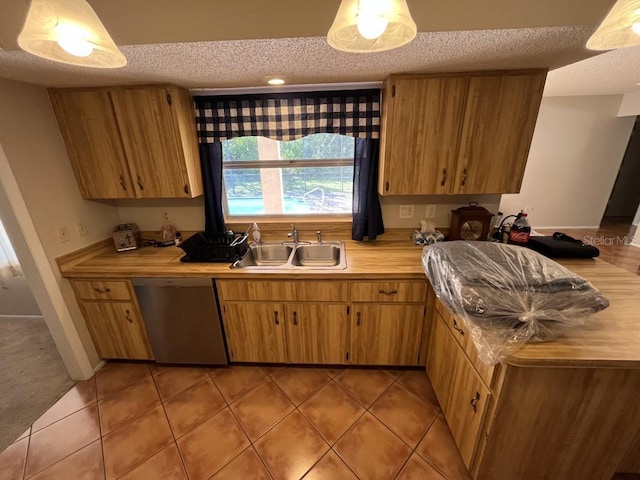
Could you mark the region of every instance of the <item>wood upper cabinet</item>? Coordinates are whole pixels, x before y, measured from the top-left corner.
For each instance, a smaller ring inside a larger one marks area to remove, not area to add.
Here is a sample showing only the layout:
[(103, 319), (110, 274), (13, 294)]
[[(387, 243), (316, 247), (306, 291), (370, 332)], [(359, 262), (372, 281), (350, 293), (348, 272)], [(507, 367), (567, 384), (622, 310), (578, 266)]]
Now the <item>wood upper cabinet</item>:
[(392, 75), (384, 82), (381, 127), (381, 155), (378, 192), (383, 195), (452, 194), (490, 194), (519, 192), (542, 95), (546, 72), (541, 70), (435, 75)]
[(468, 82), (466, 77), (438, 78), (400, 77), (389, 78), (384, 84), (381, 153), (381, 170), (379, 192), (386, 195), (403, 195), (428, 193), (441, 194), (450, 193), (458, 151), (458, 140)]
[(369, 365), (418, 365), (425, 306), (420, 304), (405, 304), (401, 305), (371, 304), (353, 304), (351, 314), (351, 348), (352, 362), (356, 364)]
[(285, 304), (286, 328), (290, 363), (341, 364), (346, 363), (348, 324), (347, 306), (339, 304)]
[(224, 308), (224, 324), (228, 348), (231, 361), (244, 362), (267, 362), (282, 363), (286, 362), (284, 318), (282, 304), (274, 303), (225, 303)]
[(472, 77), (469, 84), (455, 180), (452, 193), (517, 193), (520, 189), (544, 87), (545, 75), (539, 73), (495, 75)]
[(105, 90), (78, 91), (64, 90), (51, 90), (50, 95), (54, 111), (61, 131), (77, 182), (83, 198), (133, 198), (135, 194), (127, 162), (109, 92)]
[(171, 85), (153, 85), (103, 88), (50, 90), (52, 102), (83, 197), (88, 199), (109, 198), (192, 198), (202, 194), (202, 187), (193, 102), (188, 92)]

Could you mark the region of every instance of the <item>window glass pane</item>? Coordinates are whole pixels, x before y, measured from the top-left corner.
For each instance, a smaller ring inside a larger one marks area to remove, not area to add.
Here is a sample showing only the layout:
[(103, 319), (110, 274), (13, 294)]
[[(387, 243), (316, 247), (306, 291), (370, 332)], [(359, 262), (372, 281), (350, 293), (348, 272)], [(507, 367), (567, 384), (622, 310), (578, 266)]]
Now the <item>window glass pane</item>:
[(222, 142), (223, 148), (223, 161), (243, 161), (276, 160), (330, 159), (354, 159), (355, 138), (334, 134), (315, 134), (303, 138), (286, 142), (262, 137), (240, 137)]

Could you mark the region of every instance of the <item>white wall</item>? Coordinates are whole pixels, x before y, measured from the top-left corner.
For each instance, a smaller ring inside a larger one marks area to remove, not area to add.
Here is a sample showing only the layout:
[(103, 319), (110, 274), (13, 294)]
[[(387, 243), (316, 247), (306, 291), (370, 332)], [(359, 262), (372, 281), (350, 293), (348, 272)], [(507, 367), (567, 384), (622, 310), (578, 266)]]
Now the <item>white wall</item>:
[(520, 194), (503, 195), (500, 208), (505, 214), (518, 212), (527, 205), (534, 206), (529, 215), (532, 226), (538, 228), (597, 227), (602, 217), (626, 148), (634, 122), (634, 117), (617, 117), (622, 96), (581, 96), (577, 97), (547, 97), (543, 98)]
[[(55, 260), (59, 256), (108, 237), (114, 225), (121, 223), (116, 206), (83, 200), (80, 195), (45, 88), (0, 79), (0, 143), (3, 147), (47, 259), (63, 294), (73, 320), (94, 366), (99, 362), (68, 281), (60, 276)], [(58, 242), (57, 228), (66, 225), (71, 235), (71, 240), (65, 243)], [(86, 223), (88, 234), (82, 238), (77, 235), (73, 223), (79, 221)]]
[(635, 92), (631, 93), (628, 93), (623, 96), (618, 113), (618, 116), (633, 116), (640, 115), (640, 92)]

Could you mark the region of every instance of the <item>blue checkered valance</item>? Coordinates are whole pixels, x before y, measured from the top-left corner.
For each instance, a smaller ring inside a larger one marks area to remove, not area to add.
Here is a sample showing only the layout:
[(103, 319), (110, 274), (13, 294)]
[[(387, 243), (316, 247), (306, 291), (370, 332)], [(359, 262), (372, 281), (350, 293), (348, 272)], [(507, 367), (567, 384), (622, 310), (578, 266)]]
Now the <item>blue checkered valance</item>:
[(311, 92), (295, 92), (291, 93), (213, 96), (194, 96), (199, 143), (209, 143), (244, 136), (258, 136), (287, 141), (318, 133), (332, 133), (361, 138), (379, 138), (380, 122), (380, 89), (360, 90)]

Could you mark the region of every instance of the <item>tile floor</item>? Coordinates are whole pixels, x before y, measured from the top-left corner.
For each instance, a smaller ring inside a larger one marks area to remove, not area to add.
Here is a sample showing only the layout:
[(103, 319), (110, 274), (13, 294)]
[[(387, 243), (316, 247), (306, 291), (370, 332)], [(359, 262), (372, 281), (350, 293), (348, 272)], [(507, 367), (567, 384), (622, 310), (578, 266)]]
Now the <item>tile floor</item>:
[(209, 368), (164, 367), (137, 363), (109, 363), (91, 380), (79, 383), (0, 455), (0, 479), (71, 479), (75, 480), (114, 479), (189, 479), (193, 480), (294, 479), (381, 479), (457, 480), (469, 479), (424, 371), (416, 370), (340, 369), (240, 366)]

